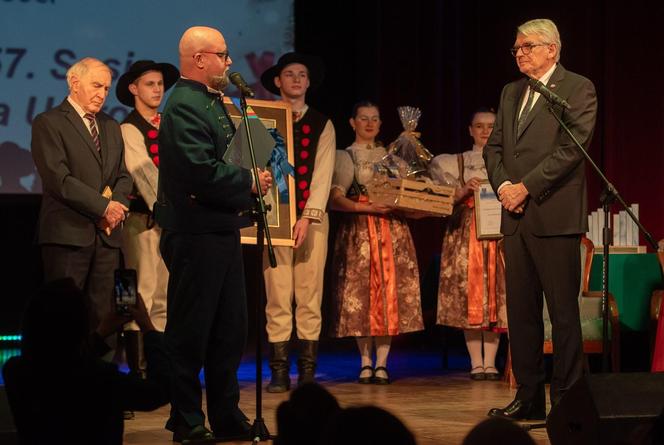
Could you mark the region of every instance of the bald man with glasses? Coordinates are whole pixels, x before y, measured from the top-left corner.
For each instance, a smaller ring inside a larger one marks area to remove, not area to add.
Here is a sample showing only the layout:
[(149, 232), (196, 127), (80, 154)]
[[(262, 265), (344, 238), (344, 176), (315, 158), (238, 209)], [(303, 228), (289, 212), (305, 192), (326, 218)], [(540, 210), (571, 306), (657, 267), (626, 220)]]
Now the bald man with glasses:
[[(157, 201), (154, 206), (155, 220), (162, 229), (160, 249), (169, 272), (167, 315), (164, 341), (172, 363), (171, 384), (171, 415), (166, 427), (173, 432), (173, 441), (190, 443), (220, 440), (241, 440), (249, 438), (250, 426), (239, 407), (239, 389), (237, 373), (247, 336), (246, 292), (239, 229), (250, 224), (249, 218), (237, 215), (253, 205), (252, 193), (265, 193), (272, 180), (268, 172), (259, 172), (260, 191), (256, 186), (250, 170), (224, 163), (223, 156), (235, 132), (235, 128), (223, 103), (222, 90), (229, 84), (228, 71), (232, 62), (223, 36), (216, 28), (192, 27), (183, 34), (179, 47), (181, 77), (173, 88), (162, 115), (159, 136), (160, 163)], [(208, 419), (212, 432), (206, 427), (199, 373), (204, 365)]]

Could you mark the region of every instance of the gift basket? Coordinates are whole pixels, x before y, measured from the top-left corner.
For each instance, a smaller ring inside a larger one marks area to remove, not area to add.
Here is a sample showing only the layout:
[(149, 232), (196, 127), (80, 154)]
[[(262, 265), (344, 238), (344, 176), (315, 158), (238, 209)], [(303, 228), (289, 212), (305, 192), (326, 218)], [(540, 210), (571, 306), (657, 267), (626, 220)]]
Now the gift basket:
[(388, 205), (409, 212), (421, 213), (434, 216), (445, 216), (452, 213), (454, 188), (435, 184), (428, 175), (428, 165), (433, 156), (420, 141), (420, 133), (415, 131), (422, 113), (417, 107), (403, 106), (397, 108), (404, 131), (388, 146), (387, 154), (377, 166), (373, 178), (367, 185), (367, 191), (372, 202)]

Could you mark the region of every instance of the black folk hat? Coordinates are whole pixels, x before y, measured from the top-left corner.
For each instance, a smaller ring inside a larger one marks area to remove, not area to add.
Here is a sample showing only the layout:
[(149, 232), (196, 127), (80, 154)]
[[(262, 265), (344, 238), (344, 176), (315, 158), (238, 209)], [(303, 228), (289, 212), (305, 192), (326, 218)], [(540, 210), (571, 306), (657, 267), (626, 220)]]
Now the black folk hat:
[(168, 90), (176, 82), (180, 76), (179, 70), (174, 65), (167, 63), (157, 63), (151, 60), (138, 60), (132, 64), (128, 71), (119, 78), (116, 88), (116, 98), (123, 104), (130, 107), (135, 107), (135, 101), (134, 96), (129, 90), (129, 85), (146, 72), (151, 71), (158, 71), (162, 73), (164, 81), (164, 91)]
[(322, 60), (315, 56), (307, 55), (294, 52), (283, 54), (279, 59), (277, 64), (266, 70), (261, 76), (261, 83), (267, 90), (276, 95), (280, 95), (280, 91), (274, 82), (274, 78), (278, 76), (286, 66), (297, 63), (306, 66), (309, 74), (310, 90), (317, 88), (322, 82), (324, 77), (324, 68)]

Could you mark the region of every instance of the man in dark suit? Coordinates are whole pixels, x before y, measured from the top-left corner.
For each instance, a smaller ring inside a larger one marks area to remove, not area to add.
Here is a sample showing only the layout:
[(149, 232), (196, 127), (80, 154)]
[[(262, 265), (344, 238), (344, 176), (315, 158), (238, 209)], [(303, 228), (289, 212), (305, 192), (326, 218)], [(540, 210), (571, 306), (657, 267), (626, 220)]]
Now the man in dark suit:
[[(580, 236), (587, 231), (585, 163), (583, 156), (547, 108), (546, 99), (528, 87), (525, 77), (504, 87), (493, 132), (483, 152), (490, 181), (503, 205), (501, 230), (504, 235), (508, 321), (514, 373), (519, 387), (515, 400), (503, 409), (493, 408), (488, 415), (516, 419), (543, 419), (546, 415), (544, 386), (545, 372), (543, 361), (543, 293), (552, 321), (554, 352), (553, 376), (551, 383), (551, 403), (556, 404), (566, 389), (582, 376), (582, 340), (577, 296), (580, 284)], [(597, 104), (594, 86), (588, 79), (566, 70), (558, 63), (561, 45), (558, 31), (552, 20), (536, 19), (525, 23), (518, 28), (513, 53), (520, 71), (527, 76), (539, 80), (570, 104), (570, 110), (554, 109), (584, 146), (589, 146), (595, 124)]]
[[(248, 218), (237, 215), (252, 206), (256, 186), (250, 170), (225, 163), (222, 158), (236, 130), (222, 101), (222, 91), (228, 84), (228, 69), (232, 63), (225, 40), (219, 31), (205, 27), (193, 27), (184, 32), (179, 45), (181, 78), (174, 87), (163, 111), (159, 135), (160, 159), (157, 201), (154, 206), (155, 220), (163, 230), (159, 247), (170, 274), (167, 295), (167, 322), (165, 330), (166, 347), (172, 361), (172, 411), (166, 428), (174, 432), (174, 441), (207, 441), (216, 439), (247, 438), (251, 426), (239, 408), (239, 387), (236, 375), (245, 346), (247, 331), (246, 295), (239, 228), (250, 224)], [(213, 433), (205, 427), (199, 372), (204, 365), (208, 416)], [(260, 190), (263, 194), (272, 183), (269, 172), (259, 172)]]
[(43, 189), (38, 232), (38, 242), (41, 247), (45, 282), (67, 277), (73, 278), (77, 286), (89, 296), (91, 303), (91, 328), (95, 328), (101, 318), (111, 310), (114, 281), (113, 273), (119, 263), (119, 249), (121, 242), (121, 224), (125, 217), (132, 181), (123, 159), (124, 144), (118, 123), (101, 111), (111, 84), (111, 72), (108, 66), (93, 58), (84, 58), (70, 67), (66, 74), (70, 94), (60, 105), (35, 117), (32, 128), (32, 154), (43, 185)]

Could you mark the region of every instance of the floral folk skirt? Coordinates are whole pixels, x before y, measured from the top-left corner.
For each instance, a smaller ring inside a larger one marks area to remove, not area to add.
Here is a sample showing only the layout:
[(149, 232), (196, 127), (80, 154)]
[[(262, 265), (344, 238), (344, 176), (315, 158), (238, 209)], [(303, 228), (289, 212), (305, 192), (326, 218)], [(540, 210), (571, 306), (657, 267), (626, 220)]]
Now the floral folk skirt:
[(423, 329), (418, 266), (411, 234), (405, 220), (391, 216), (381, 216), (362, 214), (345, 214), (341, 222), (335, 243), (333, 269), (333, 294), (336, 312), (331, 334), (336, 337), (390, 336)]
[(505, 332), (507, 328), (507, 323), (504, 261), (503, 244), (502, 240), (477, 240), (474, 231), (474, 209), (465, 203), (455, 208), (454, 214), (449, 218), (443, 242), (439, 280), (437, 324), (466, 329), (481, 329)]

